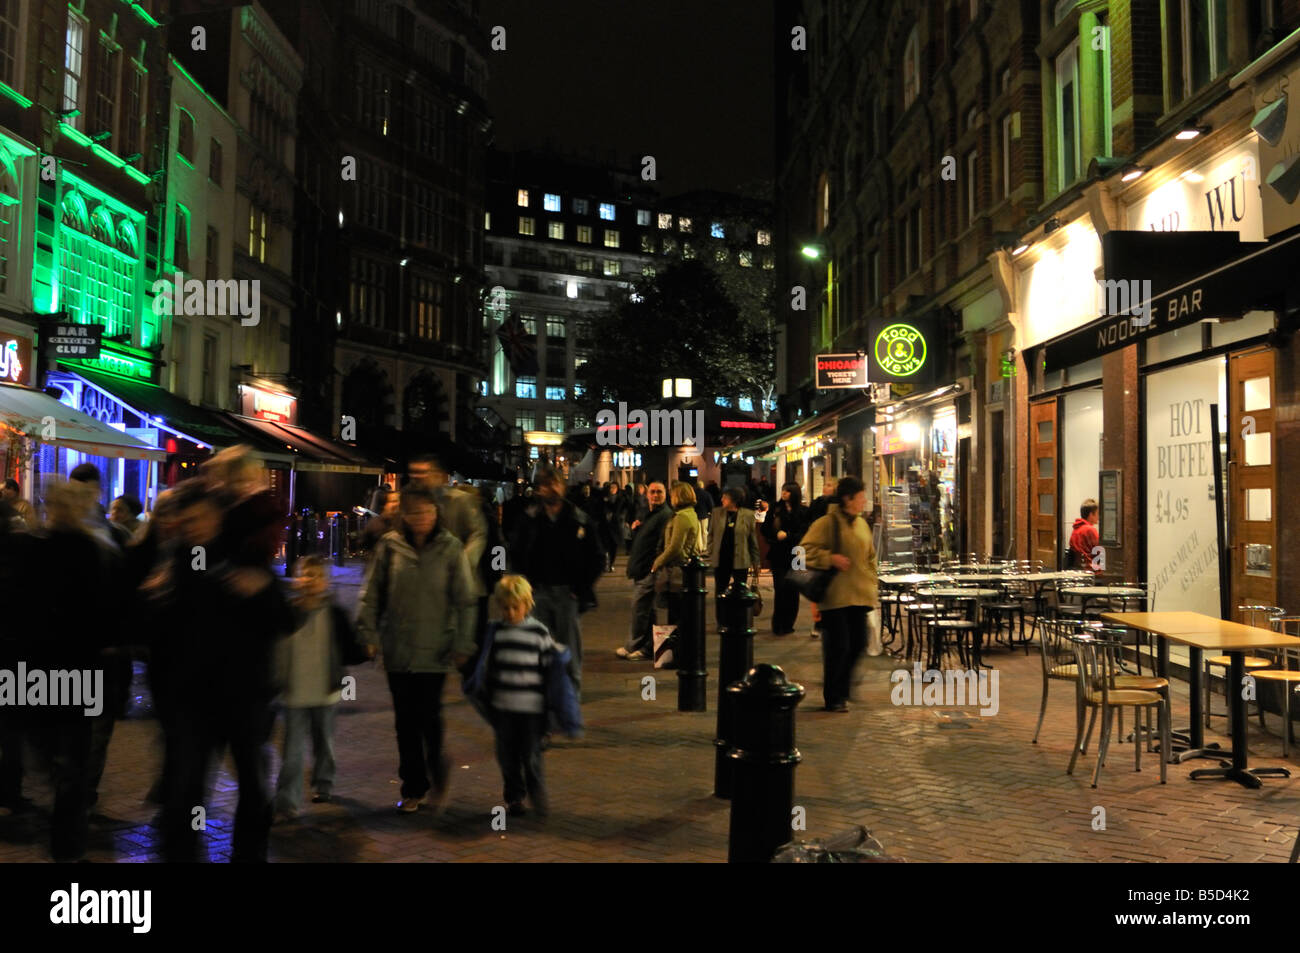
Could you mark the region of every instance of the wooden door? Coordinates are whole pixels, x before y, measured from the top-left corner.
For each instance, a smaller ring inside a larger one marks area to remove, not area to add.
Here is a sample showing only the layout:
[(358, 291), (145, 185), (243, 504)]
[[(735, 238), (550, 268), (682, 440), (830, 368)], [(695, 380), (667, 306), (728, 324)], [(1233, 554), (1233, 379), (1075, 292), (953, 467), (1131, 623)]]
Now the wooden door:
[(1275, 352), (1270, 349), (1258, 349), (1229, 356), (1227, 437), (1229, 450), (1229, 518), (1231, 617), (1237, 621), (1246, 621), (1236, 607), (1245, 604), (1277, 605), (1276, 544), (1277, 479), (1276, 472)]
[(1061, 547), (1058, 537), (1058, 467), (1059, 437), (1058, 401), (1054, 398), (1030, 404), (1029, 462), (1030, 470), (1030, 558), (1039, 562), (1050, 571), (1059, 567)]

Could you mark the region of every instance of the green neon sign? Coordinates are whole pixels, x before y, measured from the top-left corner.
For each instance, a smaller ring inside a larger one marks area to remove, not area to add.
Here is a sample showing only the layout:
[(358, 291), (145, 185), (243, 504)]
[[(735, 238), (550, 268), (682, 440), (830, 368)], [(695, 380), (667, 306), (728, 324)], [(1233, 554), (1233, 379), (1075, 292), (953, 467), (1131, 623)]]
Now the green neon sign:
[(908, 324), (896, 323), (886, 327), (877, 335), (873, 350), (876, 362), (882, 370), (894, 377), (908, 377), (914, 375), (924, 367), (927, 357), (927, 345), (924, 335), (916, 328)]

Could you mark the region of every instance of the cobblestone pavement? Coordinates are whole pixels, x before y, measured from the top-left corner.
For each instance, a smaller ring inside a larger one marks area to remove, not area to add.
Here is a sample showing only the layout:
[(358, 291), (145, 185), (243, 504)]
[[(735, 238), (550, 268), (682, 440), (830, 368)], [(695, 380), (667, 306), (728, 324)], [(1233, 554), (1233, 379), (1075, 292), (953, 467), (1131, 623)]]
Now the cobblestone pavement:
[[(1232, 782), (1188, 780), (1188, 772), (1211, 761), (1169, 766), (1169, 784), (1161, 786), (1155, 755), (1144, 757), (1142, 773), (1133, 770), (1131, 745), (1115, 745), (1097, 790), (1089, 788), (1092, 759), (1082, 760), (1073, 777), (1065, 775), (1072, 733), (1072, 686), (1055, 684), (1040, 744), (1030, 744), (1041, 686), (1037, 652), (992, 650), (985, 657), (999, 668), (1000, 708), (996, 715), (891, 705), (889, 672), (901, 664), (886, 656), (863, 661), (849, 715), (821, 712), (819, 643), (810, 638), (805, 604), (798, 633), (782, 638), (759, 634), (754, 659), (779, 664), (808, 691), (798, 716), (797, 740), (804, 759), (796, 774), (796, 804), (806, 810), (807, 837), (835, 834), (860, 823), (872, 829), (891, 854), (915, 861), (1286, 861), (1300, 820), (1300, 788), (1295, 780), (1266, 780), (1262, 790), (1247, 790)], [(307, 804), (300, 820), (273, 829), (271, 855), (275, 861), (723, 861), (727, 855), (728, 803), (712, 797), (717, 638), (710, 632), (709, 712), (677, 713), (675, 675), (615, 658), (629, 617), (631, 589), (620, 563), (599, 585), (600, 607), (585, 617), (584, 711), (589, 729), (581, 740), (559, 740), (545, 757), (553, 810), (549, 819), (509, 818), (507, 831), (493, 830), (491, 809), (503, 801), (490, 730), (450, 682), (445, 696), (448, 745), (454, 768), (449, 806), (442, 818), (397, 813), (396, 751), (389, 696), (381, 668), (357, 667), (357, 701), (345, 703), (338, 719), (336, 800), (328, 805)], [(91, 860), (156, 861), (155, 809), (142, 801), (159, 768), (158, 724), (150, 718), (130, 718), (117, 725), (92, 833)], [(46, 860), (48, 791), (36, 775), (26, 786), (42, 810), (32, 817), (0, 817), (0, 862)], [(215, 779), (208, 811), (211, 859), (228, 860), (236, 787), (228, 761)], [(1267, 736), (1252, 722), (1251, 766), (1282, 765), (1276, 718)], [(349, 568), (335, 579), (341, 600), (354, 602), (360, 574)], [(1176, 682), (1175, 721), (1186, 721), (1186, 685)], [(656, 699), (643, 701), (642, 679), (657, 674)], [(1104, 830), (1094, 830), (1099, 807), (1104, 809)], [(767, 612), (756, 623), (761, 634), (771, 622)]]

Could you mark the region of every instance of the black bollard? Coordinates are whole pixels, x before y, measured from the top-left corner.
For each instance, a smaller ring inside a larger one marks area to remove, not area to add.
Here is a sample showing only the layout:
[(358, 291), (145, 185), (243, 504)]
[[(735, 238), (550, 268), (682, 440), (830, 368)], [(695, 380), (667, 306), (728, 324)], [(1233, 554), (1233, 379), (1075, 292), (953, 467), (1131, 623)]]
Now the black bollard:
[(697, 554), (685, 563), (683, 570), (682, 617), (679, 621), (677, 632), (678, 670), (678, 710), (685, 712), (707, 712), (706, 686), (707, 682), (705, 608), (706, 588), (704, 582), (707, 566)]
[(746, 585), (734, 583), (720, 598), (722, 606), (722, 625), (720, 629), (719, 687), (717, 729), (715, 741), (715, 797), (730, 798), (732, 790), (733, 763), (728, 756), (735, 739), (735, 696), (728, 691), (728, 686), (742, 679), (753, 665), (753, 613), (757, 597)]
[(731, 803), (728, 862), (736, 863), (769, 863), (777, 849), (790, 841), (794, 793), (794, 771), (802, 757), (795, 745), (795, 709), (804, 696), (803, 686), (788, 682), (781, 667), (763, 663), (753, 667), (743, 680), (729, 685), (726, 692), (736, 699), (736, 741), (729, 756), (735, 767)]
[(341, 514), (336, 514), (331, 517), (330, 536), (331, 554), (334, 565), (340, 567), (344, 565), (345, 549), (345, 535), (344, 531), (345, 525)]

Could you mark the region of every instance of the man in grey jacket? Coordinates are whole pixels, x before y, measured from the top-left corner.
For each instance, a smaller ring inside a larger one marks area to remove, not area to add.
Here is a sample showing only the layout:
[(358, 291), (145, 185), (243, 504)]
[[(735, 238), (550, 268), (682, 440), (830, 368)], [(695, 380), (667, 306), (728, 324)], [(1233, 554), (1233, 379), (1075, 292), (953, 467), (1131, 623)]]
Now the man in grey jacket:
[(675, 513), (666, 503), (666, 488), (662, 482), (652, 482), (646, 490), (649, 510), (644, 519), (633, 522), (631, 528), (633, 533), (627, 567), (627, 576), (634, 581), (633, 615), (627, 644), (615, 651), (618, 656), (633, 661), (645, 661), (653, 658), (653, 635), (655, 591), (651, 566), (663, 547), (665, 526)]
[(460, 541), (439, 523), (437, 507), (429, 491), (415, 485), (402, 491), (400, 507), (402, 526), (380, 538), (366, 573), (359, 600), (358, 639), (369, 647), (381, 645), (394, 709), (399, 755), (399, 774), (402, 784), (398, 810), (414, 813), (432, 789), (432, 805), (437, 813), (445, 807), (448, 790), (449, 762), (443, 752), (442, 691), (447, 674), (464, 666), (475, 651), (474, 630), (478, 584)]

